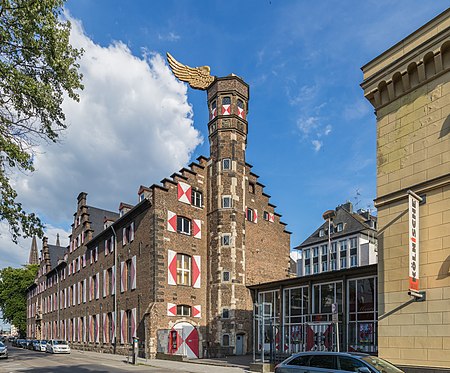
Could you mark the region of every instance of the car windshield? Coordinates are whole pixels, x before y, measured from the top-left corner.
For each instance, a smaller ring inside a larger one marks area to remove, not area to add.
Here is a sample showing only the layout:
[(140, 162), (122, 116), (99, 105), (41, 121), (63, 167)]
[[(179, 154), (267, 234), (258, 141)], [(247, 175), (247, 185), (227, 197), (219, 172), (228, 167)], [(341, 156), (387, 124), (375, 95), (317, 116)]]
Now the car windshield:
[(5, 346), (1, 341), (0, 343), (0, 348), (2, 347), (6, 347)]
[(378, 357), (374, 356), (367, 356), (362, 358), (365, 362), (369, 364), (373, 367), (380, 371), (382, 373), (404, 373), (399, 369), (390, 363)]
[(54, 345), (67, 345), (67, 342), (63, 340), (55, 340), (54, 343)]
[(43, 344), (47, 344), (47, 341), (45, 340), (43, 340), (39, 343)]

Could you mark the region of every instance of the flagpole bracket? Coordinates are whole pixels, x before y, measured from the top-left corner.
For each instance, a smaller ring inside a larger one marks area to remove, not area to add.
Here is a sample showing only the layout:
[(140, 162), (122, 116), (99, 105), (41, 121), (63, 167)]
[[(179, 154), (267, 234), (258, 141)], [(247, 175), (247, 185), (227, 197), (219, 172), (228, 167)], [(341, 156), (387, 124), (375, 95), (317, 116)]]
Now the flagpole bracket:
[(412, 297), (414, 297), (413, 298), (415, 302), (422, 302), (426, 301), (426, 291), (421, 291), (411, 290), (411, 288), (408, 292), (408, 295)]

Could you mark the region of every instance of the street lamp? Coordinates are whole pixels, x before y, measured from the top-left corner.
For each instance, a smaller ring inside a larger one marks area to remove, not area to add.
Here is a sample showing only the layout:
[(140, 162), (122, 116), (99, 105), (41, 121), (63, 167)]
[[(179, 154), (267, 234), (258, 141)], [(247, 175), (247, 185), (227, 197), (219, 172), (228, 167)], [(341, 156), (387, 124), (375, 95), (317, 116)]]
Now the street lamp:
[(330, 264), (331, 258), (331, 222), (336, 215), (336, 214), (335, 210), (328, 210), (323, 213), (323, 219), (327, 221), (328, 221), (328, 249), (327, 262), (328, 270), (331, 271), (331, 262)]

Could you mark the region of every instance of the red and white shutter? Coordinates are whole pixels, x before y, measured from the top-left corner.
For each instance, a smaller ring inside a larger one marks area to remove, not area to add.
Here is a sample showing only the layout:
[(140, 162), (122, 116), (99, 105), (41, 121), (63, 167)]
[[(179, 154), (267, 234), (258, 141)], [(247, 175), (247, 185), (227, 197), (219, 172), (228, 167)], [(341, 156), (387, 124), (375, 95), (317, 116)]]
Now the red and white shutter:
[(102, 332), (102, 340), (104, 344), (107, 342), (107, 322), (106, 324), (107, 318), (107, 314), (105, 313), (103, 313)]
[(106, 297), (107, 279), (107, 271), (105, 268), (103, 271), (103, 297)]
[(200, 288), (201, 286), (201, 257), (197, 255), (193, 255), (195, 256), (192, 256), (192, 286), (195, 288)]
[(99, 343), (100, 339), (100, 314), (97, 314), (96, 317), (95, 322), (96, 320), (95, 329), (95, 342), (98, 343)]
[(126, 321), (125, 312), (124, 310), (120, 310), (120, 343), (123, 344), (125, 343), (125, 335)]
[(122, 237), (122, 244), (125, 245), (127, 244), (126, 239), (126, 228), (123, 228)]
[(90, 264), (93, 264), (94, 258), (94, 252), (92, 249), (90, 252)]
[(167, 230), (170, 232), (176, 232), (177, 230), (177, 215), (171, 211), (168, 211)]
[(99, 299), (100, 289), (100, 280), (99, 271), (96, 276), (97, 285), (95, 289), (95, 298), (98, 299)]
[(244, 109), (237, 106), (237, 115), (243, 119), (245, 119), (245, 111)]
[(81, 318), (79, 317), (77, 318), (78, 322), (77, 320), (78, 330), (78, 342), (82, 342), (83, 340), (83, 334), (82, 332), (83, 330), (81, 326)]
[(131, 319), (132, 317), (131, 324), (131, 329), (132, 337), (135, 338), (137, 337), (137, 332), (136, 334), (137, 328), (137, 315), (136, 308), (133, 308), (131, 311)]
[(98, 260), (98, 246), (96, 246), (95, 249), (95, 262), (99, 261)]
[(120, 290), (122, 294), (125, 290), (125, 262), (122, 261), (120, 264)]
[(82, 231), (81, 236), (81, 243), (84, 244), (85, 238), (85, 233), (86, 232)]
[(134, 230), (135, 226), (133, 221), (130, 226), (130, 242), (134, 241), (134, 234), (135, 232)]
[(192, 317), (199, 318), (201, 318), (201, 305), (197, 305), (192, 307)]
[(270, 213), (268, 213), (269, 219), (268, 218), (269, 222), (275, 223), (274, 222), (274, 214)]
[(83, 303), (86, 303), (86, 297), (87, 283), (87, 279), (84, 279), (83, 282)]
[(111, 324), (112, 336), (112, 341), (109, 342), (115, 343), (116, 329), (115, 310), (114, 312), (113, 310), (111, 319), (112, 325)]
[(83, 268), (86, 267), (86, 254), (83, 254), (82, 257), (83, 264), (82, 265)]
[(177, 308), (176, 304), (171, 303), (167, 303), (167, 315), (170, 316), (176, 316), (177, 314)]
[(222, 113), (220, 114), (225, 115), (230, 115), (231, 113), (231, 107), (230, 109), (231, 105), (229, 104), (227, 105), (222, 105)]
[(136, 256), (134, 256), (132, 257), (131, 266), (131, 289), (136, 289)]
[(78, 256), (78, 260), (77, 271), (80, 271), (81, 269), (81, 256)]
[(178, 201), (188, 204), (191, 204), (191, 197), (192, 189), (190, 185), (183, 182), (179, 182), (178, 185), (177, 189), (178, 193)]
[(253, 222), (256, 223), (258, 222), (258, 213), (256, 209), (254, 209), (253, 216), (254, 217)]
[(193, 237), (199, 239), (201, 239), (201, 220), (197, 219), (193, 219)]
[(115, 265), (113, 265), (112, 268), (112, 280), (111, 278), (112, 288), (111, 295), (115, 295), (116, 286), (115, 281), (116, 273), (115, 269)]
[(107, 256), (108, 254), (108, 240), (105, 240), (104, 243), (104, 255)]
[(64, 309), (68, 308), (67, 307), (67, 288), (65, 288), (64, 291)]
[(168, 251), (168, 284), (171, 285), (175, 285), (177, 284), (176, 280), (177, 276), (177, 256), (175, 251), (169, 250)]
[(89, 337), (88, 341), (91, 342), (93, 341), (93, 327), (92, 329), (93, 323), (93, 319), (91, 315), (90, 314), (88, 318), (89, 320)]

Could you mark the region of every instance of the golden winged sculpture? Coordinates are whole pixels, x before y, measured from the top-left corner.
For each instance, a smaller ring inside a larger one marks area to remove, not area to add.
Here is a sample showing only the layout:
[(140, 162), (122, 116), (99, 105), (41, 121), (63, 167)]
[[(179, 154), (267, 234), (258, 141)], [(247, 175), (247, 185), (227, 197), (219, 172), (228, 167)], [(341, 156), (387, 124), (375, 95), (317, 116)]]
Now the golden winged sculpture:
[(167, 52), (167, 59), (170, 66), (175, 76), (180, 80), (189, 83), (190, 86), (195, 89), (204, 90), (215, 80), (215, 76), (210, 75), (210, 66), (204, 66), (192, 68), (177, 61), (171, 54)]

